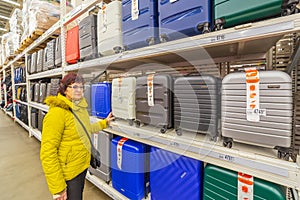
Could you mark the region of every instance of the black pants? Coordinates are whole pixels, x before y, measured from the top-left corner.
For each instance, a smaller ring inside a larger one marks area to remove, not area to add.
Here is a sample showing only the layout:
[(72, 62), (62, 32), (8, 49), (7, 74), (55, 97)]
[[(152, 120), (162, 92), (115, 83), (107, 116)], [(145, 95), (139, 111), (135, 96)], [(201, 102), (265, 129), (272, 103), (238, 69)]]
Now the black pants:
[(84, 170), (84, 171), (74, 178), (72, 180), (66, 181), (67, 187), (67, 199), (70, 200), (82, 200), (83, 195), (82, 197), (85, 182), (85, 178), (86, 176), (87, 170)]

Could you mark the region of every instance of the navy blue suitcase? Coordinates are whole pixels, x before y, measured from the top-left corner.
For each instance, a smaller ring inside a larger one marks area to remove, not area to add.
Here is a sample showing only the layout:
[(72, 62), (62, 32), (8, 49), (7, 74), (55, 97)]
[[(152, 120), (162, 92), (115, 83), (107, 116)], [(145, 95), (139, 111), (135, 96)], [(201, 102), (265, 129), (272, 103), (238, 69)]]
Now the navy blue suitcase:
[(179, 0), (172, 2), (169, 0), (159, 0), (159, 13), (160, 41), (163, 42), (167, 41), (195, 35), (209, 32), (211, 28), (212, 23), (211, 0), (205, 0), (201, 1), (197, 0)]
[(91, 88), (91, 101), (92, 107), (91, 105), (92, 111), (92, 115), (101, 118), (106, 118), (111, 111), (111, 83), (96, 83), (98, 84), (93, 84)]
[(137, 19), (133, 20), (134, 15), (132, 15), (132, 2), (135, 0), (122, 0), (122, 27), (123, 45), (126, 50), (130, 50), (146, 46), (157, 43), (158, 39), (158, 4), (157, 0), (137, 0), (138, 6), (138, 14)]
[(132, 200), (140, 200), (146, 197), (146, 196), (149, 191), (149, 146), (141, 143), (124, 138), (120, 137), (117, 137), (112, 140), (111, 151), (111, 157), (112, 179), (112, 184), (115, 189), (122, 194), (128, 198)]
[(203, 162), (177, 154), (161, 149), (155, 147), (151, 147), (150, 156), (150, 180), (151, 200), (166, 200), (164, 199), (181, 200), (186, 199), (193, 200), (197, 200), (201, 199), (202, 190), (202, 186)]

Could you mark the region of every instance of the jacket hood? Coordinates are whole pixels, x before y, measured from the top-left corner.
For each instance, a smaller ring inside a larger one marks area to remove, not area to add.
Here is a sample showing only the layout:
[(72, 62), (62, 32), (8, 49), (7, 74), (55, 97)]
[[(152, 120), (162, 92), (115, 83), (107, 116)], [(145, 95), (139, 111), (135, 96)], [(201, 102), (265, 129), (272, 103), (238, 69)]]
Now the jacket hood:
[(68, 99), (64, 96), (60, 94), (56, 95), (58, 96), (49, 96), (45, 99), (44, 103), (50, 107), (60, 107), (64, 109), (69, 110), (69, 108), (73, 108), (71, 109), (76, 110), (80, 109), (80, 107), (85, 108), (88, 106), (86, 100), (83, 98), (81, 99), (77, 105), (73, 102)]

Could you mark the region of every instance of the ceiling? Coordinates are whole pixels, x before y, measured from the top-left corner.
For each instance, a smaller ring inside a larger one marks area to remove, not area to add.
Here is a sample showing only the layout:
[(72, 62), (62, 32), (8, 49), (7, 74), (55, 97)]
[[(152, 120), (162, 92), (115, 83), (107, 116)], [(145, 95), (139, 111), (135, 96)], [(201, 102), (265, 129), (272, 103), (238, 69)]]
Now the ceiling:
[[(17, 8), (21, 9), (22, 8), (15, 5), (5, 1), (6, 0), (0, 0), (0, 29), (3, 28), (7, 30), (7, 31), (0, 30), (0, 36), (1, 36), (9, 31), (9, 19), (5, 19), (2, 17), (10, 18), (15, 8)], [(7, 0), (12, 2), (19, 3), (21, 5), (22, 5), (23, 0)]]

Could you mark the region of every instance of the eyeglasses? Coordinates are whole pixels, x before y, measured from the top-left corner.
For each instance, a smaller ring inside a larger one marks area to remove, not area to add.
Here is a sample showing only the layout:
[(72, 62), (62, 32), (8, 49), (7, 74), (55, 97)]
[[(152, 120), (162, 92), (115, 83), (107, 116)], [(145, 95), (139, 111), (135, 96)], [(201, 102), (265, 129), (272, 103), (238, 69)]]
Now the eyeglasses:
[(74, 85), (72, 86), (67, 86), (70, 88), (75, 89), (73, 90), (79, 89), (83, 90), (85, 88), (82, 86)]

